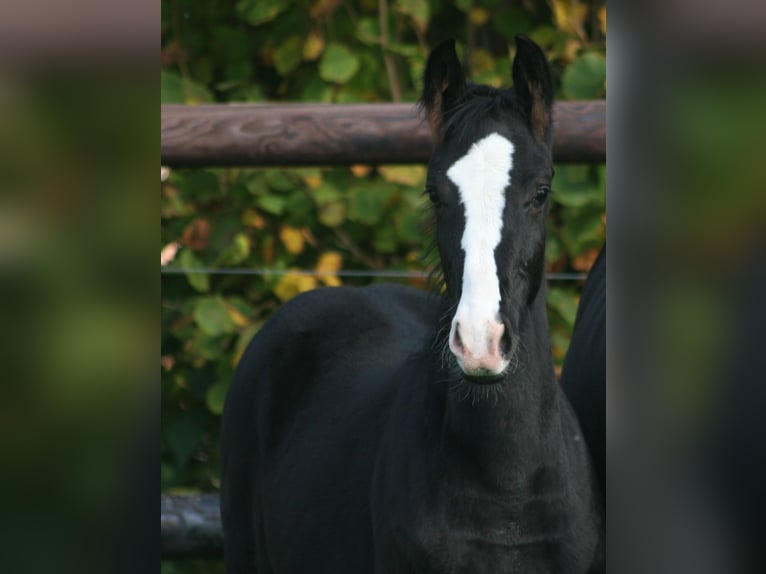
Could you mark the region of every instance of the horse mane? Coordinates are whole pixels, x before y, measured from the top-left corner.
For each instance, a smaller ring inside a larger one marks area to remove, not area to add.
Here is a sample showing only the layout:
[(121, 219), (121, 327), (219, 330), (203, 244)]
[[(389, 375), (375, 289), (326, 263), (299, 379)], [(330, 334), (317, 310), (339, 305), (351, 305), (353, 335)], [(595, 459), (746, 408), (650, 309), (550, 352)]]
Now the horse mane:
[[(450, 136), (462, 141), (472, 136), (467, 131), (473, 129), (488, 119), (496, 119), (502, 111), (513, 109), (520, 113), (524, 114), (522, 107), (518, 103), (516, 94), (513, 89), (501, 89), (469, 82), (452, 107), (444, 111), (440, 123), (441, 139)], [(422, 99), (418, 102), (418, 106), (421, 110), (425, 109), (425, 103)]]

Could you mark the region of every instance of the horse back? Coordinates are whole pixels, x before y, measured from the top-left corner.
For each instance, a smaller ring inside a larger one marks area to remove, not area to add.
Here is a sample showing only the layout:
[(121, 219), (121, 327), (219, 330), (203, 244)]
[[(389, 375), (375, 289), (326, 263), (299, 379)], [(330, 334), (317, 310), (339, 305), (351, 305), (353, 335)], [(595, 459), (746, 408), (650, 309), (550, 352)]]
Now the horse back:
[(346, 288), (321, 289), (300, 295), (279, 309), (249, 345), (238, 366), (227, 397), (222, 432), (222, 507), (227, 565), (231, 572), (304, 572), (306, 564), (322, 565), (319, 571), (336, 572), (371, 571), (372, 542), (369, 503), (371, 477), (378, 446), (399, 381), (395, 375), (403, 362), (430, 342), (438, 316), (438, 299), (420, 291), (400, 286), (382, 285), (362, 289)]

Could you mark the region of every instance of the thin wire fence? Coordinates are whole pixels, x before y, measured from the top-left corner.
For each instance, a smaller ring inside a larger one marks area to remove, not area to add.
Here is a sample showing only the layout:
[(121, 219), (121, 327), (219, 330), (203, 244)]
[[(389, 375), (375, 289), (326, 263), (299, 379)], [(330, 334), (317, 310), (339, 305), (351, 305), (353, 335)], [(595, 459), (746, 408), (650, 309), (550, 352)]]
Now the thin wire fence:
[[(161, 267), (161, 275), (186, 274), (235, 275), (266, 276), (273, 276), (294, 275), (316, 277), (326, 277), (330, 275), (339, 277), (356, 278), (366, 278), (377, 279), (381, 278), (396, 279), (419, 279), (428, 278), (430, 273), (423, 271), (389, 270), (341, 270), (334, 272), (325, 272), (314, 270), (275, 269), (219, 268), (195, 268)], [(553, 272), (545, 274), (548, 281), (576, 282), (585, 280), (587, 276), (585, 273), (561, 273)]]

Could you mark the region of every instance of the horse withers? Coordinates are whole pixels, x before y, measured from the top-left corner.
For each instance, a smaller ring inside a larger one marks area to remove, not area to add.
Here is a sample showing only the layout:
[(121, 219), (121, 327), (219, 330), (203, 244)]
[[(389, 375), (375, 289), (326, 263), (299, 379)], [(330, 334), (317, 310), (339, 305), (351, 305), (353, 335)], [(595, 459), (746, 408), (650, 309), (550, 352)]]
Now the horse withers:
[(451, 40), (437, 46), (427, 61), (421, 103), (437, 142), (429, 165), (426, 190), (431, 201), (444, 285), (443, 296), (395, 285), (316, 290), (296, 297), (277, 311), (252, 341), (239, 364), (225, 404), (222, 434), (222, 512), (228, 573), (288, 574), (303, 573), (406, 573), (593, 572), (603, 569), (603, 504), (577, 420), (555, 380), (547, 322), (544, 271), (545, 225), (553, 172), (551, 153), (552, 79), (541, 49), (521, 35), (516, 40), (512, 91), (468, 83)]

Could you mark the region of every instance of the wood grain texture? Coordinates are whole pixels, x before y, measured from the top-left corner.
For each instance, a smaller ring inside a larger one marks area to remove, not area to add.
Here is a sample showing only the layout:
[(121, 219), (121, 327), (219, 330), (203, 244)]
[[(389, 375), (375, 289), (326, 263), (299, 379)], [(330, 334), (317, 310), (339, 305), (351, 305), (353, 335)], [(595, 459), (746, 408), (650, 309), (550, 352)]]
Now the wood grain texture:
[[(219, 104), (190, 106), (178, 105), (163, 105), (161, 109), (161, 153), (163, 166), (323, 166), (361, 164), (402, 164), (427, 162), (431, 151), (432, 142), (429, 128), (413, 104)], [(606, 156), (606, 100), (557, 102), (554, 109), (554, 159), (560, 162), (602, 163)]]
[(161, 553), (164, 558), (220, 558), (223, 554), (223, 540), (219, 496), (215, 494), (200, 494), (198, 495), (161, 495)]

